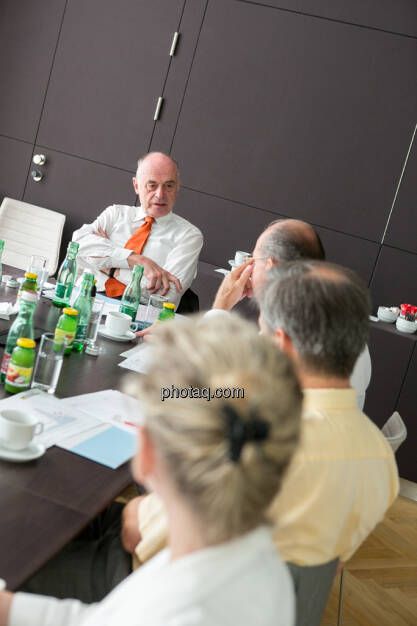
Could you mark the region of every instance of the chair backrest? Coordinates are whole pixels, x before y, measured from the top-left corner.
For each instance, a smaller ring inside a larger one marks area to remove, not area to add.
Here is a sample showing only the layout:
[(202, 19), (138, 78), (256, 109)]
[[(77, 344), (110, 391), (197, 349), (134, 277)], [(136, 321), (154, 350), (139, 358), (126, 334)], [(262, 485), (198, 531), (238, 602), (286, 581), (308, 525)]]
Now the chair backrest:
[(407, 437), (407, 429), (399, 413), (398, 412), (394, 412), (382, 428), (382, 431), (391, 446), (394, 453), (398, 450), (399, 446), (404, 442)]
[(31, 255), (41, 255), (48, 258), (48, 271), (52, 276), (57, 268), (62, 234), (66, 216), (57, 212), (24, 202), (5, 197), (0, 207), (0, 239), (5, 240), (5, 245), (2, 260), (5, 264), (21, 269), (26, 269), (29, 263)]
[(194, 313), (199, 311), (199, 300), (198, 295), (189, 288), (185, 292), (182, 297), (176, 311), (179, 314), (185, 314)]
[(314, 566), (300, 566), (293, 563), (287, 563), (290, 572), (293, 580), (296, 598), (296, 626), (320, 626), (321, 621), (333, 583), (339, 561), (337, 558), (329, 562)]

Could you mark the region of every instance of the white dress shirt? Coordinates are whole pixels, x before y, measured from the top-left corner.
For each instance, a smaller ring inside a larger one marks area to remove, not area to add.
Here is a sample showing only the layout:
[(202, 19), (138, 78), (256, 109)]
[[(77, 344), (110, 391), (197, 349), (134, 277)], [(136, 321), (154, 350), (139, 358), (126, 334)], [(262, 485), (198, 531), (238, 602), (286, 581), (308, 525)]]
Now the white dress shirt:
[(123, 581), (101, 603), (85, 605), (76, 600), (63, 600), (23, 593), (16, 593), (12, 602), (8, 626), (231, 626), (294, 626), (294, 593), (291, 579), (286, 566), (276, 552), (270, 529), (265, 527), (259, 528), (233, 541), (192, 553), (177, 560), (170, 561), (170, 551), (166, 549)]
[[(103, 211), (93, 223), (84, 225), (73, 234), (73, 241), (78, 242), (80, 246), (77, 258), (78, 271), (92, 271), (97, 279), (97, 291), (103, 291), (107, 276), (99, 270), (113, 267), (121, 269), (118, 280), (128, 285), (132, 274), (127, 260), (132, 251), (124, 247), (130, 238), (144, 223), (146, 215), (142, 207), (119, 205), (112, 205)], [(155, 262), (180, 280), (184, 293), (190, 286), (196, 275), (199, 254), (203, 244), (203, 236), (200, 230), (182, 217), (171, 212), (166, 215), (155, 219), (148, 239), (141, 253)], [(176, 287), (171, 283), (170, 291), (166, 294), (168, 300), (178, 305), (182, 294), (178, 293)], [(93, 234), (100, 228), (107, 234), (108, 240)], [(144, 278), (142, 283), (146, 287), (148, 283)]]

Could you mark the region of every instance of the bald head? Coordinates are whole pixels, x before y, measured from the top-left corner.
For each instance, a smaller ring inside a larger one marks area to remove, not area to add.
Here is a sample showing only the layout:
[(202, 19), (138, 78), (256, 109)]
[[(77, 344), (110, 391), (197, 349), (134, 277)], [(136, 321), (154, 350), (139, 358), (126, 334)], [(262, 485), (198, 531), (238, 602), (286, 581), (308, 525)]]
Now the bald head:
[(178, 168), (176, 163), (172, 158), (165, 154), (160, 152), (152, 152), (139, 158), (136, 176), (132, 179), (135, 191), (139, 196), (141, 206), (147, 215), (156, 219), (165, 216), (173, 209), (180, 184)]
[(292, 261), (302, 259), (306, 259), (325, 260), (325, 254), (323, 246), (319, 236), (311, 225), (303, 221), (292, 219), (280, 219), (271, 223), (264, 232), (259, 239), (261, 246), (261, 250), (262, 256), (272, 258), (276, 262)]
[(297, 354), (305, 369), (312, 373), (324, 374), (345, 378), (350, 376), (357, 358), (364, 348), (368, 335), (368, 318), (370, 311), (370, 300), (367, 288), (363, 282), (353, 271), (337, 265), (315, 261), (299, 261), (276, 265), (268, 272), (265, 285), (258, 294), (262, 324), (272, 335), (276, 329), (282, 329), (290, 339)]

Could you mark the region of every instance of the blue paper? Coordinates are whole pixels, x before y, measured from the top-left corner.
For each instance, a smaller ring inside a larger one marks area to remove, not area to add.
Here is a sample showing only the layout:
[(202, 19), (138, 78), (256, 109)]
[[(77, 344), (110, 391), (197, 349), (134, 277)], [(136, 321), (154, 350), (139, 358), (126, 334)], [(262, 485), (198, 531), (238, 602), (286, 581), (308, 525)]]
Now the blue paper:
[(71, 448), (71, 451), (110, 468), (115, 469), (133, 457), (136, 449), (136, 436), (128, 432), (115, 427), (111, 427)]

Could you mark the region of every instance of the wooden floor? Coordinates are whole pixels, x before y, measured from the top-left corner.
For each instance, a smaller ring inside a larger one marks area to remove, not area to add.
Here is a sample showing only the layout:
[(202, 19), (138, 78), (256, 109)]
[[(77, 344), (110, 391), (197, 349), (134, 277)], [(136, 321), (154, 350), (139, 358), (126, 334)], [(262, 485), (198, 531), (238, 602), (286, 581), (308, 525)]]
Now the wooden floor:
[[(417, 502), (400, 496), (389, 510), (383, 522), (379, 524), (346, 566), (344, 580), (342, 626), (417, 626)], [(338, 575), (333, 587), (321, 626), (336, 626), (337, 616), (340, 578)]]

